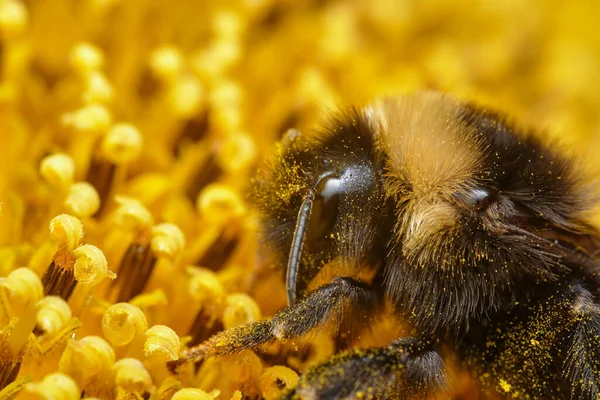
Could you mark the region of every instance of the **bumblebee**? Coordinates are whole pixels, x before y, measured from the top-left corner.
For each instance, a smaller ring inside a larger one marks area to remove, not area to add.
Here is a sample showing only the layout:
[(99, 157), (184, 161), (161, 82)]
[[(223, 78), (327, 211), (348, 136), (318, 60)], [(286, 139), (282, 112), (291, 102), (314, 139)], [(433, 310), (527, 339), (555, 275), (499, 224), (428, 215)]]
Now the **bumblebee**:
[[(500, 398), (598, 398), (600, 394), (600, 235), (588, 219), (595, 202), (593, 187), (582, 180), (575, 162), (544, 144), (539, 137), (508, 122), (505, 116), (433, 91), (385, 99), (363, 108), (338, 113), (315, 135), (288, 134), (273, 164), (258, 174), (254, 190), (256, 203), (262, 214), (264, 239), (286, 270), (285, 281), (289, 305), (268, 320), (224, 331), (186, 353), (180, 361), (227, 354), (303, 336), (333, 321), (348, 342), (371, 324), (373, 317), (388, 306), (396, 318), (411, 325), (412, 336), (395, 339), (385, 347), (343, 350), (329, 360), (303, 373), (296, 388), (285, 397), (291, 399), (342, 399), (355, 398), (400, 399), (432, 395), (447, 387), (443, 353), (450, 351)], [(310, 284), (323, 268), (335, 263), (337, 277), (314, 289)]]

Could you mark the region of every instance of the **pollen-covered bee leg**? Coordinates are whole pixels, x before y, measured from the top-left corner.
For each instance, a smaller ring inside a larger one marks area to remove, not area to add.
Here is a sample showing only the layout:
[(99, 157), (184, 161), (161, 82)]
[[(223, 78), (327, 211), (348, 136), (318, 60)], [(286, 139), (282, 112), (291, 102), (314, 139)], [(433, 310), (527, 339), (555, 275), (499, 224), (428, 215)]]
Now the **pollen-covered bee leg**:
[(516, 398), (557, 398), (553, 393), (564, 393), (560, 398), (594, 399), (600, 398), (600, 305), (594, 294), (578, 283), (571, 283), (536, 306), (526, 306), (532, 313), (526, 320), (517, 312), (514, 320), (504, 321), (492, 327), (497, 336), (492, 335), (485, 340), (485, 350), (473, 353), (483, 355), (494, 372), (496, 390), (503, 394)]
[(430, 344), (415, 338), (402, 338), (385, 347), (368, 349), (355, 349), (340, 353), (329, 360), (310, 369), (302, 375), (295, 390), (287, 394), (286, 399), (324, 399), (337, 400), (354, 398), (375, 399), (404, 399), (425, 396), (443, 388), (445, 383), (445, 367), (441, 356), (431, 348)]
[(562, 370), (570, 386), (571, 398), (577, 398), (596, 399), (600, 398), (600, 305), (594, 299), (591, 293), (584, 289), (578, 288), (576, 296), (570, 310), (570, 318), (565, 324), (567, 329), (562, 336), (562, 344), (566, 350)]
[(382, 294), (365, 283), (349, 277), (339, 277), (326, 284), (319, 287), (277, 313), (271, 320), (261, 321), (227, 330), (214, 335), (207, 341), (187, 351), (180, 359), (169, 364), (172, 369), (188, 361), (196, 361), (208, 356), (223, 355), (236, 353), (249, 348), (254, 348), (271, 343), (278, 339), (285, 340), (301, 337), (314, 329), (324, 325), (331, 320), (340, 321), (343, 313), (345, 318), (351, 318), (358, 323), (366, 325), (372, 316), (382, 303)]

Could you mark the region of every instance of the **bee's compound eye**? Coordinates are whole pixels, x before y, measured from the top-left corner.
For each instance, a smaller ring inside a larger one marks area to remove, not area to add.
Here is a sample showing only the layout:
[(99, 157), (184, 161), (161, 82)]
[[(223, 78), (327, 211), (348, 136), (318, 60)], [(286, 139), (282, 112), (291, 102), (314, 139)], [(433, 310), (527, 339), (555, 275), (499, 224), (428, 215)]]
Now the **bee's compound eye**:
[(339, 202), (339, 196), (342, 192), (342, 182), (340, 178), (333, 176), (326, 176), (321, 178), (317, 185), (315, 189), (315, 200), (319, 200), (323, 202), (323, 207), (331, 206), (331, 202)]
[(307, 241), (313, 251), (323, 250), (319, 247), (325, 246), (325, 239), (332, 233), (337, 216), (340, 203), (341, 195), (343, 192), (343, 182), (339, 177), (331, 175), (321, 178), (315, 188), (315, 195), (307, 231)]
[(462, 203), (468, 208), (473, 211), (479, 211), (489, 207), (492, 203), (496, 201), (496, 196), (494, 191), (482, 188), (474, 188), (466, 191), (457, 192), (454, 196)]

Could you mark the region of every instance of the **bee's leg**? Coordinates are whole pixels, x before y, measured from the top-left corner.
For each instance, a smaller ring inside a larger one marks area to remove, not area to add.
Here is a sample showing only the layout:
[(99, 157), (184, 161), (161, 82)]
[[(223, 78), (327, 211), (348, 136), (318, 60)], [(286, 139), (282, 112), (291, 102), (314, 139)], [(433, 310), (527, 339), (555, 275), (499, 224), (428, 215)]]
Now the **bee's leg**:
[(355, 349), (340, 353), (329, 360), (310, 369), (301, 376), (296, 389), (287, 395), (286, 399), (327, 399), (334, 400), (352, 398), (379, 399), (404, 399), (431, 394), (445, 385), (445, 367), (441, 356), (433, 350), (429, 342), (413, 338), (402, 338), (385, 347), (368, 349)]
[(491, 335), (485, 338), (484, 347), (472, 352), (475, 361), (481, 357), (488, 371), (495, 371), (491, 376), (498, 392), (517, 398), (561, 398), (600, 399), (600, 305), (597, 297), (580, 282), (563, 283), (552, 296), (539, 298), (539, 303), (528, 305), (520, 312), (516, 307), (511, 320), (504, 318), (491, 326)]
[(171, 368), (188, 361), (195, 361), (208, 356), (232, 354), (250, 348), (254, 348), (280, 340), (286, 340), (300, 337), (332, 320), (338, 322), (342, 320), (342, 313), (344, 318), (349, 318), (356, 322), (356, 329), (360, 329), (360, 325), (367, 325), (382, 303), (383, 292), (356, 279), (345, 277), (339, 277), (326, 284), (319, 287), (279, 312), (270, 320), (260, 321), (231, 329), (218, 333), (205, 342), (187, 351), (181, 359), (169, 364)]
[(581, 288), (574, 288), (577, 292), (569, 311), (569, 318), (563, 322), (566, 329), (562, 335), (561, 345), (564, 346), (564, 361), (562, 367), (563, 375), (570, 387), (571, 397), (595, 399), (600, 398), (600, 306), (589, 291)]

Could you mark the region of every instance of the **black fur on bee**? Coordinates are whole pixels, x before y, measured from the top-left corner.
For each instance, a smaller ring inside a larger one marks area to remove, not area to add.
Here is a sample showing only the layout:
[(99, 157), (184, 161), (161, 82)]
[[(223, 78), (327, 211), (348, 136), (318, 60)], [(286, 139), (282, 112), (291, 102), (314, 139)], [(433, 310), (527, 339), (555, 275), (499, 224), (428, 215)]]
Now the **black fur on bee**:
[[(386, 99), (366, 107), (337, 114), (313, 136), (295, 135), (285, 138), (272, 164), (258, 173), (254, 187), (255, 202), (262, 214), (264, 239), (285, 269), (289, 305), (271, 319), (222, 332), (187, 354), (188, 358), (231, 353), (305, 335), (331, 321), (356, 334), (369, 326), (374, 316), (390, 303), (395, 317), (412, 325), (414, 336), (395, 340), (384, 347), (346, 350), (303, 373), (297, 387), (286, 396), (290, 399), (341, 399), (352, 398), (403, 399), (443, 392), (447, 386), (442, 352), (449, 349), (498, 396), (510, 398), (598, 398), (600, 394), (600, 235), (587, 219), (596, 200), (590, 185), (583, 181), (574, 162), (541, 141), (539, 137), (508, 122), (503, 116), (439, 93), (428, 92)], [(335, 263), (338, 277), (310, 291), (310, 283), (322, 269)]]

